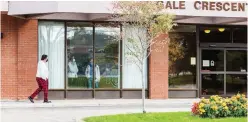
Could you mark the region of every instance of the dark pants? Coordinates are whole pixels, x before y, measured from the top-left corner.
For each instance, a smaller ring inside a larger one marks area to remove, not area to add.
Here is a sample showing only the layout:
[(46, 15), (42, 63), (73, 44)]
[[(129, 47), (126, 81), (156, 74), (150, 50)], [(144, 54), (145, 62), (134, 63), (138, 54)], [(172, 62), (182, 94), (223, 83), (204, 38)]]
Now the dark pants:
[(37, 89), (31, 96), (31, 98), (34, 98), (36, 96), (43, 90), (44, 94), (44, 101), (47, 101), (48, 99), (48, 80), (45, 80), (41, 78), (37, 77), (36, 76), (36, 80), (38, 84), (39, 88), (37, 88)]
[[(92, 88), (92, 86), (93, 78), (89, 78), (88, 81), (88, 88)], [(95, 82), (95, 88), (99, 88), (99, 82)]]

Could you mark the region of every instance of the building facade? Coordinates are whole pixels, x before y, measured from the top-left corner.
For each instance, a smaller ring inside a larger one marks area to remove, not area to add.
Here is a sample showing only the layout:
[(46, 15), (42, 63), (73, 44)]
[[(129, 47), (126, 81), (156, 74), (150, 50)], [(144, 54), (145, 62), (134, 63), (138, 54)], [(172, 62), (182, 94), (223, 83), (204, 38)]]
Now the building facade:
[[(105, 1), (98, 2), (93, 1), (91, 2), (6, 2), (2, 4), (1, 17), (1, 99), (25, 99), (36, 89), (37, 85), (35, 78), (37, 63), (42, 54), (48, 54), (49, 60), (48, 64), (49, 70), (49, 98), (54, 99), (88, 99), (92, 98), (101, 99), (115, 99), (122, 98), (124, 99), (141, 98), (142, 76), (138, 68), (127, 54), (128, 50), (125, 43), (128, 37), (132, 35), (136, 28), (128, 28), (114, 22), (109, 18), (113, 13), (111, 10), (112, 6), (111, 2)], [(170, 49), (175, 48), (168, 44), (159, 52), (152, 52), (146, 63), (147, 67), (143, 70), (147, 73), (146, 94), (147, 98), (154, 99), (181, 98), (194, 98), (216, 94), (224, 96), (229, 96), (238, 93), (247, 93), (247, 1), (235, 2), (180, 1), (168, 1), (164, 3), (166, 11), (176, 15), (175, 22), (179, 24), (169, 34), (170, 42), (178, 46), (176, 52)], [(93, 75), (88, 71), (92, 61), (95, 68)], [(175, 55), (180, 55), (180, 58), (173, 61), (169, 58)], [(119, 36), (124, 33), (125, 36), (118, 40), (113, 41), (115, 37)], [(38, 96), (39, 100), (43, 98), (43, 92)]]

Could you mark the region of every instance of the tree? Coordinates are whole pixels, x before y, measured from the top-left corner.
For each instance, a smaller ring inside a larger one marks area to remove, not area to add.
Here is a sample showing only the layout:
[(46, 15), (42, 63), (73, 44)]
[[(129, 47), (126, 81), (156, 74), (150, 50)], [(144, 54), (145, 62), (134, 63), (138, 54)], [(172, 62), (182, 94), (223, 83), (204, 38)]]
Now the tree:
[(143, 113), (145, 113), (145, 84), (147, 80), (145, 76), (147, 75), (144, 70), (146, 67), (146, 63), (147, 59), (153, 51), (159, 52), (163, 50), (168, 43), (169, 42), (168, 33), (173, 27), (175, 24), (173, 21), (174, 15), (164, 12), (163, 2), (153, 1), (118, 1), (114, 3), (114, 9), (113, 7), (115, 13), (112, 20), (117, 20), (123, 27), (123, 31), (122, 35), (123, 41), (128, 41), (123, 43), (125, 47), (129, 50), (125, 53), (129, 56), (128, 58), (132, 60), (137, 66), (142, 75), (142, 103)]

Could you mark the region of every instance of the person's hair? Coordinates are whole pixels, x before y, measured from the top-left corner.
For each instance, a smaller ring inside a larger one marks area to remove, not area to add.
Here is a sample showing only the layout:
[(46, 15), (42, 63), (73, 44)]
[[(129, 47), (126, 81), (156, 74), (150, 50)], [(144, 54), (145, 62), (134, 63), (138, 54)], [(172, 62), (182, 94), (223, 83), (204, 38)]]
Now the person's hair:
[(69, 59), (69, 61), (72, 61), (73, 60), (73, 56), (72, 55)]
[(45, 60), (48, 56), (44, 54), (41, 56), (41, 60)]

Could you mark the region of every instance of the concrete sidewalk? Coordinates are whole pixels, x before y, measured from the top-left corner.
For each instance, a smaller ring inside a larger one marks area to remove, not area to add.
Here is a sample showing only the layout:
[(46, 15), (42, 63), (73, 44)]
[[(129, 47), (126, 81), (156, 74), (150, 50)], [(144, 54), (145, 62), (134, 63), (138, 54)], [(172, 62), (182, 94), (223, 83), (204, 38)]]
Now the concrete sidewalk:
[[(86, 107), (105, 106), (136, 106), (141, 105), (142, 100), (140, 99), (85, 99), (83, 100), (52, 100), (52, 103), (45, 104), (43, 101), (39, 100), (40, 101), (35, 101), (35, 103), (31, 103), (31, 102), (27, 100), (21, 101), (16, 101), (2, 100), (1, 103), (1, 108), (47, 108), (70, 107)], [(199, 99), (172, 99), (160, 100), (146, 99), (145, 102), (146, 106), (162, 106), (166, 105), (177, 104), (178, 105), (183, 104), (188, 106), (193, 104), (195, 102), (199, 101)]]
[[(94, 116), (110, 115), (117, 114), (140, 113), (142, 112), (141, 104), (142, 100), (140, 99), (87, 99), (82, 100), (53, 100), (52, 103), (47, 104), (41, 103), (44, 101), (35, 101), (35, 103), (31, 103), (31, 102), (27, 100), (23, 101), (1, 101), (1, 107), (2, 115), (1, 122), (81, 122), (82, 118)], [(177, 99), (157, 100), (145, 99), (146, 109), (147, 112), (169, 112), (186, 111), (190, 111), (193, 103), (199, 101), (199, 99)]]

